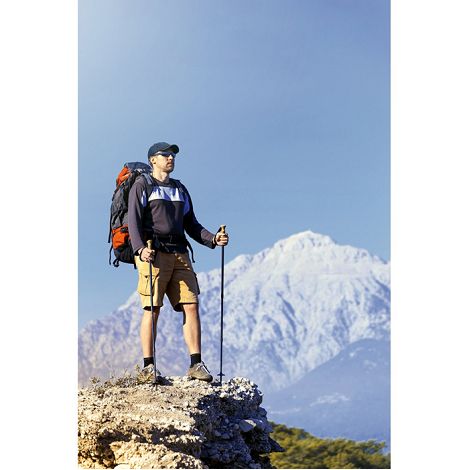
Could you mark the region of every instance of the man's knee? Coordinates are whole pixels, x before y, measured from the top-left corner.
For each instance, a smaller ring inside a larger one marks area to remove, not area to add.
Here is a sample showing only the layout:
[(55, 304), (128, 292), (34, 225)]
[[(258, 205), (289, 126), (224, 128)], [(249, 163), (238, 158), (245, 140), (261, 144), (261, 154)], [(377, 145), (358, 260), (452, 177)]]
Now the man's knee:
[(198, 304), (196, 303), (189, 303), (187, 304), (179, 304), (181, 305), (183, 314), (188, 313), (186, 314), (191, 314), (193, 315), (198, 313)]
[(186, 323), (186, 318), (187, 314), (190, 318), (194, 318), (198, 319), (198, 304), (194, 303), (195, 304), (181, 304), (182, 308), (183, 320), (183, 325), (187, 324)]
[[(144, 311), (144, 317), (152, 318), (152, 312), (150, 308), (151, 307), (144, 307), (143, 313)], [(160, 311), (160, 307), (154, 307), (153, 310), (154, 317), (157, 317)]]

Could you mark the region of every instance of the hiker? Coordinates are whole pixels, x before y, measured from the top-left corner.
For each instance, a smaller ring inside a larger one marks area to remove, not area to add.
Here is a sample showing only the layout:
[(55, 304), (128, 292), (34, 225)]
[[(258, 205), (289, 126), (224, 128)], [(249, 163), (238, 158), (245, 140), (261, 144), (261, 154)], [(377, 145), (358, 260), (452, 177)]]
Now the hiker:
[[(152, 168), (152, 179), (153, 185), (150, 192), (146, 190), (146, 182), (144, 176), (138, 177), (130, 190), (128, 209), (128, 228), (138, 274), (138, 290), (144, 311), (140, 331), (141, 342), (144, 359), (144, 374), (160, 376), (160, 372), (156, 368), (156, 358), (153, 351), (159, 312), (166, 293), (174, 310), (183, 312), (183, 333), (190, 357), (190, 365), (187, 375), (192, 378), (210, 382), (213, 378), (201, 358), (201, 331), (198, 307), (199, 288), (196, 275), (193, 270), (188, 250), (192, 248), (185, 236), (185, 231), (192, 239), (210, 248), (228, 245), (228, 234), (219, 231), (215, 235), (203, 227), (196, 219), (188, 190), (180, 182), (169, 177), (175, 166), (175, 159), (179, 149), (178, 145), (159, 142), (152, 145), (148, 151), (148, 161)], [(152, 262), (153, 316), (153, 333), (150, 291), (150, 271), (149, 262)], [(152, 241), (152, 250), (147, 245), (148, 239)]]

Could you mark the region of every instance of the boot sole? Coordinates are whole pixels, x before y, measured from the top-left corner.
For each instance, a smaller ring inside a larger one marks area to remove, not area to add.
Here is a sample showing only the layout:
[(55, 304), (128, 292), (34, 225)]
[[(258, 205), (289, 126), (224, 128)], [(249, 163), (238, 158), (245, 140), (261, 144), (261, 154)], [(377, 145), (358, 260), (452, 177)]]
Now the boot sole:
[(192, 380), (198, 380), (207, 382), (211, 382), (213, 381), (213, 377), (212, 376), (209, 380), (209, 378), (201, 378), (195, 377), (188, 375), (188, 377)]

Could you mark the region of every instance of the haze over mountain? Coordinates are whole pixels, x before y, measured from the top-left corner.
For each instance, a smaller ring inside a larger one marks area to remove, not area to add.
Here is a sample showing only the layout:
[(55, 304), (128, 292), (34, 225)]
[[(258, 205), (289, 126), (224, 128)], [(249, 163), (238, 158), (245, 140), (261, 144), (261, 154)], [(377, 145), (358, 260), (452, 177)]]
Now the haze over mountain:
[[(370, 254), (366, 250), (335, 243), (329, 236), (307, 231), (293, 235), (254, 255), (241, 255), (225, 266), (224, 309), (224, 357), (223, 370), (226, 377), (245, 376), (257, 383), (266, 396), (287, 388), (355, 343), (365, 340), (388, 341), (390, 332), (390, 263)], [(133, 292), (126, 303), (104, 318), (90, 322), (79, 333), (79, 380), (83, 385), (91, 375), (107, 376), (113, 371), (129, 370), (142, 362), (139, 337), (141, 310), (138, 294)], [(215, 377), (219, 371), (220, 313), (220, 268), (206, 273), (199, 273), (203, 358)], [(184, 375), (188, 366), (188, 356), (181, 329), (182, 318), (165, 300), (159, 319), (156, 351), (158, 366), (164, 375)]]
[(390, 342), (365, 339), (349, 345), (336, 356), (308, 373), (297, 382), (282, 390), (265, 396), (264, 405), (273, 421), (305, 429), (318, 437), (341, 436), (361, 440), (373, 438), (390, 442)]
[[(348, 345), (364, 338), (388, 339), (390, 319), (389, 310), (389, 264), (361, 249), (334, 243), (330, 237), (308, 231), (291, 236), (254, 255), (241, 255), (225, 266), (224, 309), (224, 370), (227, 375), (245, 375), (256, 381), (260, 386), (272, 390), (280, 389), (301, 378), (303, 374), (332, 358)], [(125, 304), (104, 318), (90, 322), (79, 334), (80, 381), (86, 380), (92, 375), (106, 375), (141, 362), (141, 354), (138, 336), (141, 310), (137, 293), (133, 293)], [(206, 273), (198, 273), (198, 279), (201, 291), (200, 305), (203, 333), (203, 355), (205, 361), (214, 372), (218, 366), (220, 331), (220, 268)], [(181, 316), (166, 302), (160, 315), (157, 348), (158, 363), (166, 374), (182, 374), (187, 368), (187, 355), (181, 332)]]

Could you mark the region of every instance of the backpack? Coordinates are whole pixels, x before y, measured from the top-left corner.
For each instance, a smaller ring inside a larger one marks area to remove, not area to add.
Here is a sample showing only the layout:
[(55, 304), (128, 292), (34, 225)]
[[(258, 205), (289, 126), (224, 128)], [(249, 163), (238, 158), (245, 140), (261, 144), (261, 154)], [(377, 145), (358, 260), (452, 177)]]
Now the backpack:
[[(151, 194), (154, 183), (151, 177), (151, 167), (147, 164), (139, 162), (126, 162), (116, 179), (116, 187), (113, 194), (110, 212), (110, 217), (108, 243), (112, 243), (109, 252), (109, 264), (118, 267), (120, 262), (132, 264), (135, 266), (133, 250), (130, 241), (128, 226), (128, 201), (130, 189), (138, 177), (141, 175), (145, 178), (147, 195)], [(111, 264), (111, 252), (114, 251), (115, 259)]]
[[(145, 179), (147, 198), (148, 199), (153, 189), (157, 184), (151, 176), (151, 167), (147, 164), (139, 162), (126, 162), (116, 179), (116, 189), (114, 190), (110, 212), (110, 226), (109, 230), (108, 243), (112, 243), (109, 252), (109, 264), (118, 267), (120, 262), (131, 264), (135, 265), (133, 249), (131, 245), (128, 228), (128, 201), (130, 189), (138, 177), (142, 175)], [(182, 193), (186, 193), (180, 181), (175, 179), (170, 179)], [(193, 250), (189, 242), (185, 239), (186, 244), (190, 250), (194, 260)], [(111, 260), (111, 252), (114, 251), (115, 258), (113, 262)]]

